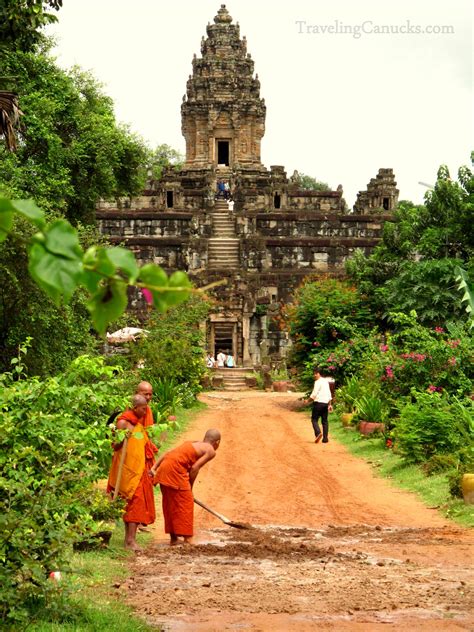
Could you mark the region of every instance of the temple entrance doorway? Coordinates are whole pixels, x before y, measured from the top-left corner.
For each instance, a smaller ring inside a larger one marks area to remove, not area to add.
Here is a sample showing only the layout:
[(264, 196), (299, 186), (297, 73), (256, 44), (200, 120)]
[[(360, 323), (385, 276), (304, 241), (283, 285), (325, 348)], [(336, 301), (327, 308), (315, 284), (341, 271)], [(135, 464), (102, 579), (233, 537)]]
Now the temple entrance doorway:
[(230, 145), (229, 141), (217, 140), (217, 164), (222, 165), (229, 166), (230, 162), (229, 163), (230, 153), (230, 149), (229, 145)]
[(234, 358), (234, 363), (237, 364), (239, 360), (237, 325), (237, 321), (219, 321), (210, 323), (210, 332), (209, 349), (216, 359), (218, 353), (222, 351), (227, 354), (231, 352)]

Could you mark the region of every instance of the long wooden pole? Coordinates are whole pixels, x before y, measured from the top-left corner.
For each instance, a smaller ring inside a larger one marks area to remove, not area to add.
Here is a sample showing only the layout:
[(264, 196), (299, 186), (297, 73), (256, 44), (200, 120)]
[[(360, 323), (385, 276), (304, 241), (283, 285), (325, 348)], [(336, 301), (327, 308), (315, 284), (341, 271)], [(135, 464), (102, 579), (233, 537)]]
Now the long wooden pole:
[(119, 491), (121, 480), (123, 467), (126, 455), (127, 448), (128, 442), (128, 437), (126, 437), (123, 442), (122, 450), (120, 458), (119, 466), (117, 476), (114, 492), (112, 500), (115, 501), (119, 493)]

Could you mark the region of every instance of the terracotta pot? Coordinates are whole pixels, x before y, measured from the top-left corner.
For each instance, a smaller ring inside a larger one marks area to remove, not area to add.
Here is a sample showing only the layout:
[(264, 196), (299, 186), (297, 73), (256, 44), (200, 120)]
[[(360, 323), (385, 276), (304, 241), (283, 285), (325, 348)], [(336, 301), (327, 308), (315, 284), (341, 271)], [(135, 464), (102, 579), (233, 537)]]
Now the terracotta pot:
[(353, 416), (354, 418), (354, 413), (342, 413), (341, 416), (341, 421), (343, 426), (346, 427), (350, 426), (352, 422)]
[(384, 432), (385, 428), (385, 423), (375, 422), (361, 421), (359, 425), (359, 430), (361, 434), (365, 435), (369, 435), (375, 432)]
[(463, 496), (465, 504), (469, 504), (474, 505), (474, 473), (468, 473), (463, 475), (461, 487), (462, 488)]

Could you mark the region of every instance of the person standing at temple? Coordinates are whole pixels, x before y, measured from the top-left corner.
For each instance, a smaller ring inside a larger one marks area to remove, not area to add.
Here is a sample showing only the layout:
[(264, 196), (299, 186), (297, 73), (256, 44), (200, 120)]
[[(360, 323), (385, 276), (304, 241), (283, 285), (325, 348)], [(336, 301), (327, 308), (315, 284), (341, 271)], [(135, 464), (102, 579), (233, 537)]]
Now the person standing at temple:
[(217, 367), (220, 368), (224, 368), (226, 365), (226, 354), (222, 351), (224, 350), (220, 350), (218, 354), (216, 359), (217, 361)]

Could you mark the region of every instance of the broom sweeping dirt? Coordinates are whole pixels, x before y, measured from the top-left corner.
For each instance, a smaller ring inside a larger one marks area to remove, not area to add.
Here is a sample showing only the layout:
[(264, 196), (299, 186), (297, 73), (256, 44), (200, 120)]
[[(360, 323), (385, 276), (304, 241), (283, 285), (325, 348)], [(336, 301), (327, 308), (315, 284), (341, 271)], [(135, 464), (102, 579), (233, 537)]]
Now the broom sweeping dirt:
[(194, 497), (194, 502), (201, 507), (219, 519), (227, 525), (235, 528), (242, 529), (253, 529), (252, 525), (246, 523), (236, 522), (231, 520), (227, 518), (221, 514), (215, 511), (206, 505), (201, 501), (195, 498)]

